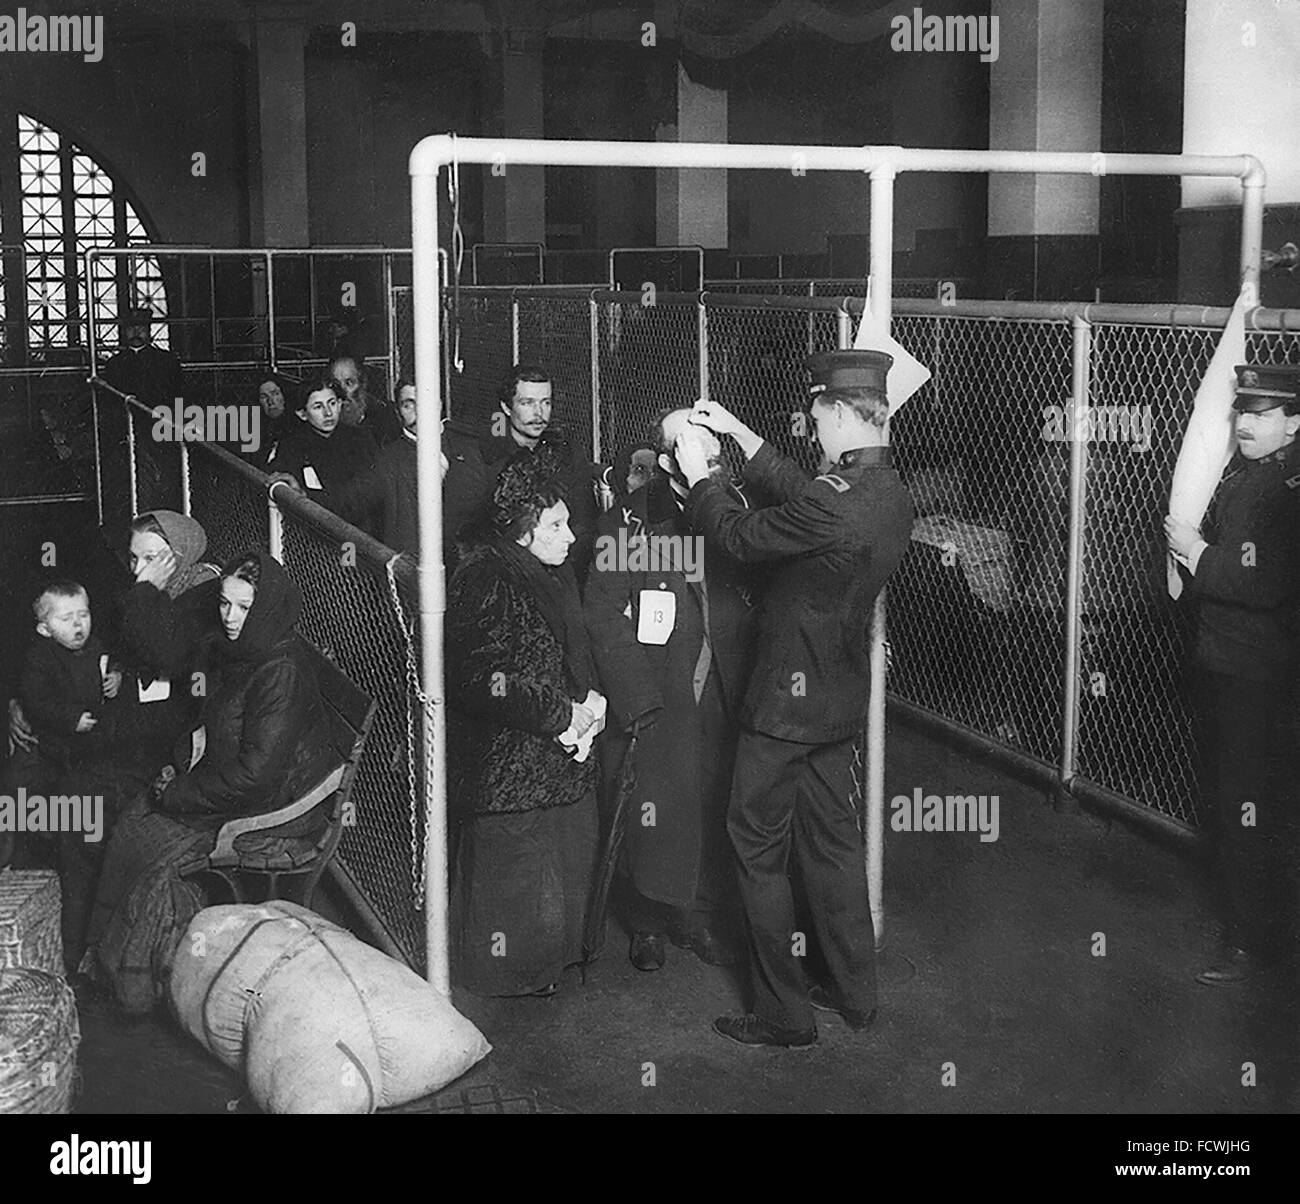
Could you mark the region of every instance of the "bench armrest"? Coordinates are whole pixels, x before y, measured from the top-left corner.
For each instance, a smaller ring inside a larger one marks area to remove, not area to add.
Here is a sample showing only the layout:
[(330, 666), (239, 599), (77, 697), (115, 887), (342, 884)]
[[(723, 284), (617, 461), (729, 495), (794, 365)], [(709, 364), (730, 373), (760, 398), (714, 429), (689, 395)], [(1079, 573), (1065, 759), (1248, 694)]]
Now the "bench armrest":
[(347, 766), (340, 765), (301, 798), (286, 806), (273, 812), (234, 819), (227, 822), (219, 830), (215, 846), (208, 862), (215, 866), (236, 865), (240, 858), (233, 845), (240, 835), (276, 828), (309, 812), (339, 789)]

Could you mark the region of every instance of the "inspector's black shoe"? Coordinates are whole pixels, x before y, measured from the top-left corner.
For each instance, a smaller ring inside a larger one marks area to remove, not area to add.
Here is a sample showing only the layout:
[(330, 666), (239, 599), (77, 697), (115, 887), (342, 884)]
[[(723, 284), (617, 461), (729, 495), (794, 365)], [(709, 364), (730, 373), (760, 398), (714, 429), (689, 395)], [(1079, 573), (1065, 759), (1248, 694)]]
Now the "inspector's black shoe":
[(665, 962), (664, 936), (660, 933), (644, 932), (633, 932), (629, 949), (629, 959), (639, 971), (653, 971), (661, 969)]
[(817, 1039), (817, 1031), (815, 1027), (804, 1030), (779, 1028), (753, 1014), (746, 1014), (742, 1016), (725, 1016), (717, 1018), (713, 1024), (713, 1030), (720, 1035), (742, 1044), (752, 1046), (770, 1046), (794, 1049), (804, 1049), (812, 1047)]
[(725, 938), (713, 929), (705, 925), (691, 928), (669, 927), (669, 938), (675, 946), (689, 950), (704, 963), (713, 966), (733, 966), (743, 960), (743, 951), (739, 945)]
[(809, 997), (812, 1006), (817, 1010), (838, 1014), (852, 1031), (863, 1032), (871, 1028), (877, 1016), (877, 1009), (872, 1009), (869, 1013), (838, 1006), (823, 986), (817, 985), (810, 988)]
[(1235, 984), (1247, 981), (1258, 974), (1262, 967), (1258, 958), (1246, 951), (1238, 948), (1229, 948), (1223, 958), (1214, 965), (1196, 974), (1196, 981), (1201, 984), (1214, 986)]

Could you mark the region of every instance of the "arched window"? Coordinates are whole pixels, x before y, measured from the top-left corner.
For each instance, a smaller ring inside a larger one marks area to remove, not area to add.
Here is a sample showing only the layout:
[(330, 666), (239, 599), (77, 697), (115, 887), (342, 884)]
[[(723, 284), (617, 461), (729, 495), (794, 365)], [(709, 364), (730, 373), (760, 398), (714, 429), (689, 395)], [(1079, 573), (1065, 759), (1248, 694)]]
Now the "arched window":
[[(75, 144), (42, 122), (20, 112), (17, 116), (17, 159), (21, 222), (5, 224), (20, 254), (4, 257), (5, 271), (13, 271), (21, 263), (23, 317), (28, 353), (37, 356), (52, 349), (87, 345), (88, 287), (92, 288), (97, 329), (111, 340), (120, 307), (147, 304), (160, 320), (167, 314), (166, 294), (157, 258), (146, 254), (98, 259), (93, 282), (85, 280), (85, 252), (94, 247), (148, 245), (150, 240), (142, 219), (102, 166)], [(168, 346), (168, 326), (159, 320), (152, 331), (155, 345)], [(4, 322), (4, 292), (14, 301), (13, 290), (0, 290), (0, 322)]]

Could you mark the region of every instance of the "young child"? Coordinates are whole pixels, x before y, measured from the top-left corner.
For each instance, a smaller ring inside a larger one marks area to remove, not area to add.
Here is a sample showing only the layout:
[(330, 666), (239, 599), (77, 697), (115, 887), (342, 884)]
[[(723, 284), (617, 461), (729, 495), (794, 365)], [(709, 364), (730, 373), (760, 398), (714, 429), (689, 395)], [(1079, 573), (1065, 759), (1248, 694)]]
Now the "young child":
[(13, 786), (24, 785), (29, 793), (47, 794), (58, 787), (60, 778), (103, 750), (108, 733), (104, 717), (104, 701), (117, 697), (123, 674), (110, 661), (101, 642), (93, 635), (89, 599), (83, 585), (64, 578), (46, 583), (33, 604), (39, 638), (28, 650), (19, 684), (18, 696), (39, 743), (35, 753), (16, 751), (8, 773)]

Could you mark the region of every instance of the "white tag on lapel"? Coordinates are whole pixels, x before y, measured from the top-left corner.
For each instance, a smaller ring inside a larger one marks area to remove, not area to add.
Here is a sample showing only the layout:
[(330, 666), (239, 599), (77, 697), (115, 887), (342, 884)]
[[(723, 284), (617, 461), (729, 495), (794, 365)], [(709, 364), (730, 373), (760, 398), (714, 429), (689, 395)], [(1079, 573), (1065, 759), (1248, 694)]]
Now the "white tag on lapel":
[(640, 590), (639, 595), (639, 617), (637, 638), (642, 644), (661, 645), (666, 644), (674, 628), (676, 599), (672, 592), (657, 590)]
[(303, 483), (305, 488), (318, 491), (324, 489), (314, 468), (310, 465), (304, 465), (303, 470)]
[(191, 754), (188, 767), (191, 771), (206, 752), (206, 731), (205, 726), (200, 726), (191, 733)]
[(170, 698), (170, 680), (165, 677), (159, 677), (146, 685), (137, 678), (137, 683), (139, 702), (143, 704), (164, 701)]

